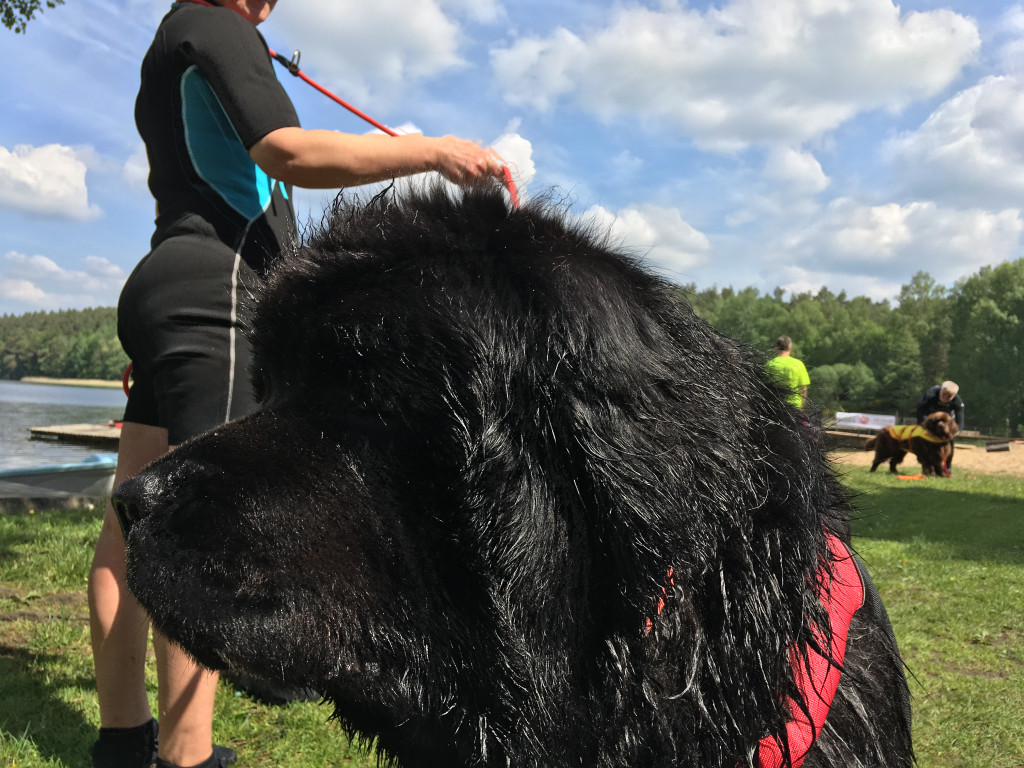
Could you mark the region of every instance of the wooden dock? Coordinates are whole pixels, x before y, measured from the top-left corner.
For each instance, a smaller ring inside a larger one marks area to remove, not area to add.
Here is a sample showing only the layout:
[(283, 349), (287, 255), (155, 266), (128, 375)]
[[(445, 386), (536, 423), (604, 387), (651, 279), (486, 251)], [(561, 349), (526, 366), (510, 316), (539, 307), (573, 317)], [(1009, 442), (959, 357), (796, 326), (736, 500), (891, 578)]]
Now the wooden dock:
[(121, 426), (114, 424), (73, 424), (53, 426), (30, 427), (32, 437), (93, 445), (102, 444), (110, 446), (115, 450), (120, 438)]

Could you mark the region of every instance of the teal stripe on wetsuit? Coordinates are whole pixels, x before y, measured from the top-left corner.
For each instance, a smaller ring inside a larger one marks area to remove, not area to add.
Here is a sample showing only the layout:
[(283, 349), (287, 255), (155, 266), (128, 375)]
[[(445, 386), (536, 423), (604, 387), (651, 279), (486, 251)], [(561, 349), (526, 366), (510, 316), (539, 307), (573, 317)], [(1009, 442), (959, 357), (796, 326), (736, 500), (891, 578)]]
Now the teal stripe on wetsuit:
[[(185, 130), (185, 140), (193, 166), (199, 176), (246, 220), (253, 220), (266, 210), (278, 182), (271, 178), (252, 160), (211, 87), (197, 67), (193, 66), (186, 71), (181, 80), (182, 117)], [(281, 194), (287, 199), (287, 187), (280, 184)]]

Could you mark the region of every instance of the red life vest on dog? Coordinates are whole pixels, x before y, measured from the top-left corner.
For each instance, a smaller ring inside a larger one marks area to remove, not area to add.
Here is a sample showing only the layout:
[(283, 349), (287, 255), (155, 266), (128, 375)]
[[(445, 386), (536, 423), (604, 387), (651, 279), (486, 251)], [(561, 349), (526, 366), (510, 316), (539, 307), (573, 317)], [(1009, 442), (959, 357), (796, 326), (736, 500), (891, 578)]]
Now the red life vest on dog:
[[(759, 740), (756, 764), (751, 768), (799, 768), (823, 727), (839, 684), (849, 628), (853, 616), (865, 603), (865, 586), (855, 560), (847, 545), (833, 535), (826, 534), (827, 545), (832, 556), (831, 569), (823, 568), (818, 573), (818, 598), (828, 613), (831, 630), (831, 641), (827, 657), (809, 647), (806, 651), (806, 664), (802, 653), (791, 651), (791, 664), (796, 682), (810, 715), (810, 720), (794, 700), (787, 701), (790, 717), (782, 737), (788, 746), (791, 762), (786, 765), (781, 742), (771, 735)], [(824, 633), (814, 627), (815, 639), (820, 648), (825, 646)], [(656, 598), (656, 614), (660, 615), (665, 605), (664, 597), (660, 596)], [(669, 568), (666, 577), (666, 584), (673, 586), (673, 569)], [(646, 622), (646, 632), (652, 631), (653, 623), (649, 617)]]
[[(831, 629), (831, 644), (828, 658), (811, 648), (807, 648), (807, 664), (803, 663), (801, 654), (793, 652), (791, 660), (794, 676), (811, 716), (809, 720), (795, 702), (788, 702), (791, 718), (786, 727), (784, 735), (792, 760), (788, 768), (799, 768), (823, 727), (840, 680), (849, 627), (853, 616), (864, 604), (865, 588), (856, 562), (847, 545), (834, 536), (827, 535), (828, 546), (832, 556), (831, 569), (822, 568), (818, 576), (819, 599), (828, 612)], [(781, 768), (785, 765), (781, 745), (774, 737), (768, 736), (759, 741), (756, 768)], [(821, 647), (825, 646), (823, 634), (815, 627), (815, 638)]]

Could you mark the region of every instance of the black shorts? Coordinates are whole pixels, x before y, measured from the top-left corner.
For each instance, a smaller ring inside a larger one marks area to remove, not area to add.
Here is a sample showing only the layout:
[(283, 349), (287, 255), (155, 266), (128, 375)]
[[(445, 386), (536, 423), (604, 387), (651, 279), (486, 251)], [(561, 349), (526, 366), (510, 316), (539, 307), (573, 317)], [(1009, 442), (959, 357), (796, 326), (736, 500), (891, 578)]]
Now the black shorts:
[(173, 446), (229, 420), (251, 413), (255, 406), (249, 375), (250, 347), (242, 332), (253, 303), (252, 296), (260, 278), (230, 247), (213, 238), (196, 235), (179, 235), (163, 241), (140, 262), (124, 285), (118, 304), (118, 336), (133, 365), (133, 380), (123, 420), (167, 429), (169, 444)]

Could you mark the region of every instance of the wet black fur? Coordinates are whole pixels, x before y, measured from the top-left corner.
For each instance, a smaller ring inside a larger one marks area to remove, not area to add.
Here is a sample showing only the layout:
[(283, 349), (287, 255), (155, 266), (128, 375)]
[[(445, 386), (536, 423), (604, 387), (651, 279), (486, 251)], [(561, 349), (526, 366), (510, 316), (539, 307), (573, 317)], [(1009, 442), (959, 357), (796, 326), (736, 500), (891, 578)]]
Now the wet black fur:
[[(825, 529), (846, 530), (847, 504), (813, 432), (765, 379), (762, 361), (697, 318), (675, 289), (540, 201), (510, 212), (499, 194), (479, 191), (456, 197), (438, 190), (405, 200), (384, 195), (366, 205), (340, 205), (303, 248), (273, 270), (254, 323), (255, 373), (263, 410), (183, 445), (118, 490), (117, 505), (125, 517), (140, 517), (128, 535), (129, 583), (158, 626), (205, 664), (323, 691), (346, 728), (378, 741), (386, 759), (405, 767), (632, 768), (672, 766), (736, 768), (766, 734), (779, 732), (787, 717), (782, 698), (794, 694), (789, 653), (824, 616), (811, 585), (825, 552)], [(911, 753), (905, 679), (883, 615), (862, 610), (855, 619), (839, 697), (806, 767), (909, 766)], [(676, 571), (662, 615), (653, 613), (668, 567)]]

